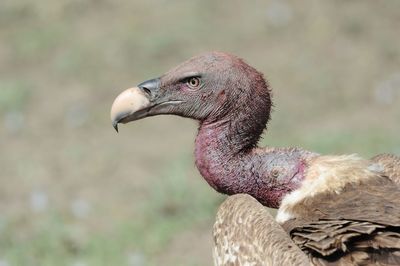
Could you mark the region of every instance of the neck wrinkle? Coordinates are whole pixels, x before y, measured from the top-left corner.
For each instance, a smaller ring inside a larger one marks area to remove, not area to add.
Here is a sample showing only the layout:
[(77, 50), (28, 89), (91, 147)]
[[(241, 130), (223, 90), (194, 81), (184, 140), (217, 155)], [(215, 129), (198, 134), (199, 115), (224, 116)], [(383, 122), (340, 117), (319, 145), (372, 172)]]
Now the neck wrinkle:
[(228, 119), (211, 123), (203, 122), (200, 125), (196, 139), (196, 149), (201, 148), (207, 153), (211, 153), (219, 156), (222, 162), (226, 162), (238, 157), (241, 158), (245, 155), (251, 152), (252, 149), (257, 147), (259, 136), (255, 137), (247, 137), (252, 135), (252, 132), (248, 129), (244, 127), (236, 127), (237, 124), (244, 124), (243, 122), (233, 121)]
[[(195, 144), (195, 151), (196, 165), (202, 175), (213, 188), (220, 192), (228, 194), (238, 193), (232, 190), (235, 187), (231, 185), (236, 179), (243, 175), (244, 170), (249, 163), (250, 156), (248, 156), (257, 142), (258, 138), (252, 143), (243, 140), (241, 136), (246, 135), (251, 135), (250, 132), (237, 133), (237, 128), (235, 131), (233, 120), (228, 119), (210, 123), (206, 121), (201, 122)], [(245, 130), (242, 126), (241, 130)], [(247, 188), (251, 188), (250, 184)]]

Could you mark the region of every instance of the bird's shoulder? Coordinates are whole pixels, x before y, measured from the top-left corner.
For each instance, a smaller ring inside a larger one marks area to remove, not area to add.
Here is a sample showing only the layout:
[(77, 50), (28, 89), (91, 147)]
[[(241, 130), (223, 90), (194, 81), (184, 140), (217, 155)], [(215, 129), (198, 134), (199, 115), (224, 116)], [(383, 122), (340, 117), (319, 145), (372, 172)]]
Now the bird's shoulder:
[[(349, 180), (340, 175), (341, 181), (331, 180), (326, 184), (317, 178), (312, 182), (321, 182), (316, 188), (318, 193), (310, 193), (285, 210), (290, 213), (281, 224), (290, 235), (295, 243), (313, 259), (315, 264), (322, 264), (330, 262), (344, 263), (351, 262), (355, 265), (369, 265), (369, 263), (380, 263), (384, 265), (400, 265), (400, 189), (393, 181), (383, 174), (366, 168), (361, 164), (365, 163), (361, 161), (353, 165), (357, 169), (344, 167), (336, 171), (330, 172), (330, 174), (349, 175)], [(280, 209), (277, 214), (279, 219), (279, 211), (282, 219), (284, 211)], [(322, 167), (323, 173), (328, 173)], [(328, 189), (324, 186), (334, 186)], [(309, 189), (314, 190), (310, 185)]]

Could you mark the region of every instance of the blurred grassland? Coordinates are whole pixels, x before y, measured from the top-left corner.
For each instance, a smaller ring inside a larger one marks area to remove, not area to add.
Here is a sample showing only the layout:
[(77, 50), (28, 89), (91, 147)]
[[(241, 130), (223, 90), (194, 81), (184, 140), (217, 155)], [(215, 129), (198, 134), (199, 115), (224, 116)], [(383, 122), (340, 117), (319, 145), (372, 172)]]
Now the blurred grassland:
[(195, 122), (175, 117), (155, 117), (121, 127), (121, 133), (116, 135), (109, 122), (109, 108), (115, 96), (123, 89), (160, 74), (189, 57), (210, 50), (220, 50), (237, 54), (266, 75), (274, 92), (274, 112), (262, 145), (297, 146), (327, 154), (358, 153), (365, 157), (384, 152), (400, 153), (400, 2), (396, 0), (380, 1), (293, 1), (182, 1), (62, 0), (58, 1), (2, 0), (0, 4), (0, 142), (0, 265), (67, 265), (76, 266), (99, 265), (211, 265), (211, 230), (216, 208), (225, 197), (214, 192), (198, 174), (193, 161), (193, 142), (197, 126)]

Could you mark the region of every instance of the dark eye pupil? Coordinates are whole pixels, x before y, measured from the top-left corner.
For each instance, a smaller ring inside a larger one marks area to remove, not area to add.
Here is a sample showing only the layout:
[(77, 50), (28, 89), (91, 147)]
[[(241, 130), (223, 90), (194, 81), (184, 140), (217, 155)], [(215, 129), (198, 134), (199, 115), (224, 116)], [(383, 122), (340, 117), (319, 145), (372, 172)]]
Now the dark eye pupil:
[(199, 84), (199, 80), (196, 78), (192, 78), (189, 80), (189, 84), (194, 87), (198, 86)]

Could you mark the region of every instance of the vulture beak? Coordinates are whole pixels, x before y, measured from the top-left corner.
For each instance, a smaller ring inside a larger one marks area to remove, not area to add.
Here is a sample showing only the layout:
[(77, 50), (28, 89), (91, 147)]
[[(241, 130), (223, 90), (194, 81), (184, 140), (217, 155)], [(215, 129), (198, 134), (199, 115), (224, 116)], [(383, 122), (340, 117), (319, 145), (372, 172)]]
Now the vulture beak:
[(163, 99), (159, 95), (160, 83), (160, 79), (156, 78), (144, 82), (135, 87), (123, 91), (114, 101), (111, 108), (111, 120), (114, 128), (118, 133), (118, 124), (123, 122), (123, 124), (157, 114), (164, 114), (168, 113), (168, 107), (182, 101), (174, 101)]

